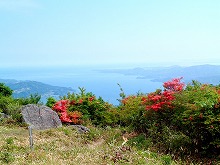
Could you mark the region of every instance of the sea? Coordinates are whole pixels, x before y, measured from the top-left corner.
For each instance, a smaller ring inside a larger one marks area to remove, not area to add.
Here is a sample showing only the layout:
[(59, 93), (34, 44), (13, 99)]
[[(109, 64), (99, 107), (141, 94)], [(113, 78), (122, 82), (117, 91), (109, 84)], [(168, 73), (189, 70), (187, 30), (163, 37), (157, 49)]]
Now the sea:
[[(126, 95), (135, 95), (138, 93), (147, 93), (152, 92), (159, 88), (160, 90), (162, 87), (162, 83), (158, 82), (154, 82), (149, 79), (138, 79), (138, 76), (130, 75), (125, 75), (118, 73), (106, 73), (102, 70), (109, 69), (119, 69), (118, 67), (114, 68), (104, 67), (98, 67), (92, 66), (94, 67), (22, 67), (0, 68), (0, 79), (30, 80), (44, 83), (55, 86), (66, 87), (70, 87), (76, 91), (76, 93), (79, 92), (79, 88), (85, 88), (87, 92), (91, 92), (97, 96), (95, 97), (102, 97), (104, 101), (106, 101), (114, 105), (118, 105), (119, 103), (118, 99), (120, 99), (120, 91), (121, 93), (120, 86)], [(128, 69), (127, 67), (124, 69)]]

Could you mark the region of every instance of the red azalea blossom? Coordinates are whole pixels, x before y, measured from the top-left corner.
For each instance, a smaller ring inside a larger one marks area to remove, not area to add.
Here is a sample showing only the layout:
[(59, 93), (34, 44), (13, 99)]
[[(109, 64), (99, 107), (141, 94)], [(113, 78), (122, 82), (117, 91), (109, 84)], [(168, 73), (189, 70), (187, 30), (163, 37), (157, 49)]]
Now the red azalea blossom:
[(191, 117), (190, 115), (189, 120), (192, 121), (193, 119), (192, 115)]
[(156, 95), (152, 97), (151, 100), (155, 102), (160, 100), (162, 96), (160, 95)]
[(154, 111), (158, 111), (160, 108), (161, 110), (161, 108), (160, 104), (154, 104), (156, 105), (152, 105), (151, 107)]
[(142, 103), (144, 103), (148, 100), (147, 99), (146, 97), (142, 97), (141, 99)]
[(78, 124), (80, 120), (79, 120), (82, 115), (80, 112), (76, 111), (72, 112), (71, 113), (70, 111), (69, 116), (71, 120), (74, 124)]
[(129, 96), (127, 97), (120, 101), (125, 105), (126, 103), (127, 105), (128, 100), (136, 98), (136, 96)]
[(54, 111), (59, 112), (60, 112), (60, 120), (63, 122), (72, 122), (70, 119), (70, 118), (67, 113), (67, 108), (69, 104), (69, 100), (61, 100), (57, 102), (56, 102), (54, 106), (52, 108)]
[(172, 103), (171, 101), (175, 99), (174, 94), (183, 90), (184, 84), (185, 83), (180, 82), (182, 78), (183, 77), (179, 78), (172, 79), (172, 81), (168, 81), (163, 84), (164, 90), (163, 92), (157, 93), (152, 93), (148, 94), (147, 98), (143, 97), (142, 100), (142, 102), (143, 104), (147, 104), (148, 102), (152, 105), (148, 105), (146, 106), (146, 110), (150, 110), (157, 111), (161, 109), (163, 109), (163, 107), (172, 108)]
[(61, 113), (60, 120), (63, 122), (72, 122), (72, 121), (69, 116), (68, 116), (66, 112), (62, 112), (64, 113)]
[(69, 105), (69, 100), (61, 100), (57, 102), (56, 102), (54, 106), (53, 105), (52, 109), (57, 111), (60, 112), (65, 112), (67, 109), (68, 103)]
[(182, 91), (184, 86), (184, 83), (180, 82), (183, 77), (179, 78), (175, 78), (171, 80), (173, 81), (168, 81), (163, 84), (163, 86), (166, 90), (175, 91)]
[(83, 99), (81, 99), (77, 102), (80, 104), (84, 103), (83, 102)]
[(79, 118), (82, 116), (81, 112), (76, 111), (67, 113), (68, 107), (70, 105), (74, 105), (76, 103), (73, 99), (70, 103), (69, 100), (61, 100), (57, 102), (56, 102), (52, 109), (57, 112), (58, 112), (58, 113), (60, 117), (61, 122), (72, 123), (72, 121), (75, 125), (76, 124), (80, 122)]
[(91, 103), (95, 98), (94, 95), (93, 97), (89, 97), (88, 99)]
[(76, 103), (75, 99), (74, 101), (73, 99), (70, 103), (71, 105), (75, 105)]

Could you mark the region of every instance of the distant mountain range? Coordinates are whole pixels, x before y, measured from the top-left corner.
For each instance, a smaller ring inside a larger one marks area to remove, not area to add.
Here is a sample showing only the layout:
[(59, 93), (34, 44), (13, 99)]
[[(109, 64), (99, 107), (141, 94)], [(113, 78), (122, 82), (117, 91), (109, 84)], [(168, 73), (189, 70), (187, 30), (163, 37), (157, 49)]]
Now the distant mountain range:
[(119, 73), (125, 75), (130, 75), (137, 76), (137, 78), (142, 79), (151, 79), (151, 81), (160, 82), (164, 82), (173, 78), (182, 77), (185, 83), (191, 82), (192, 80), (196, 80), (202, 83), (206, 83), (215, 85), (220, 84), (220, 65), (196, 65), (198, 66), (181, 67), (181, 66), (161, 67), (138, 68), (128, 69), (115, 69), (99, 70), (100, 72), (109, 73)]
[(0, 82), (5, 84), (6, 86), (10, 87), (13, 91), (13, 97), (16, 98), (20, 98), (24, 97), (24, 98), (28, 97), (32, 94), (37, 94), (41, 95), (41, 100), (42, 102), (46, 102), (47, 98), (51, 96), (57, 99), (59, 99), (60, 96), (64, 96), (65, 95), (69, 92), (72, 93), (76, 91), (72, 88), (55, 86), (50, 85), (35, 81), (31, 81), (27, 80), (25, 81), (21, 81), (10, 79), (0, 79)]

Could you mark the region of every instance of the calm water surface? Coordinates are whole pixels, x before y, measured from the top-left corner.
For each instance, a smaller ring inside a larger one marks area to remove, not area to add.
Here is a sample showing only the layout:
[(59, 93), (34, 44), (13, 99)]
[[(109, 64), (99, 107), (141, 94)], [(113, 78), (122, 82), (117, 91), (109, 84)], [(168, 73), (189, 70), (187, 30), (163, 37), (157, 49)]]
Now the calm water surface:
[(29, 80), (37, 81), (56, 86), (70, 87), (78, 91), (78, 87), (84, 87), (87, 92), (91, 92), (98, 96), (102, 97), (104, 100), (116, 105), (118, 104), (117, 98), (119, 99), (120, 88), (118, 84), (122, 87), (126, 95), (135, 94), (139, 92), (148, 93), (154, 91), (158, 88), (162, 88), (162, 83), (156, 82), (152, 82), (148, 79), (137, 79), (136, 76), (131, 76), (114, 73), (103, 73), (96, 70), (103, 68), (20, 68), (22, 69), (16, 68), (7, 68), (0, 70), (0, 78), (5, 79)]

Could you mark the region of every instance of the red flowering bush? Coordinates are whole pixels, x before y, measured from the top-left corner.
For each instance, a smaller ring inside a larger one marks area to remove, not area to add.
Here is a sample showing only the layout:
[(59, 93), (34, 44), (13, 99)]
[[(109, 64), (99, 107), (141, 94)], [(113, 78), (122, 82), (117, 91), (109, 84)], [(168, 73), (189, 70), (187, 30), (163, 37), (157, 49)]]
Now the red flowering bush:
[(58, 112), (59, 115), (62, 122), (67, 122), (77, 124), (82, 123), (82, 121), (84, 121), (91, 120), (93, 124), (100, 125), (107, 125), (113, 123), (116, 119), (112, 113), (113, 110), (114, 112), (114, 106), (104, 101), (101, 97), (97, 98), (96, 97), (95, 95), (90, 92), (87, 93), (84, 88), (78, 88), (80, 89), (80, 93), (71, 93), (73, 94), (68, 93), (67, 96), (63, 96), (62, 100), (59, 101), (54, 104), (53, 109)]
[(148, 127), (156, 126), (158, 129), (162, 129), (164, 126), (168, 126), (172, 125), (173, 120), (175, 120), (174, 116), (176, 112), (174, 111), (174, 107), (173, 103), (175, 99), (175, 95), (182, 92), (185, 84), (181, 82), (182, 78), (176, 78), (166, 82), (163, 85), (164, 89), (162, 90), (159, 89), (154, 92), (150, 93), (146, 96), (142, 97), (142, 103), (145, 107), (146, 111), (144, 115), (146, 116), (146, 120), (148, 121)]
[(149, 128), (153, 126), (157, 126), (157, 128), (162, 127), (165, 125), (170, 124), (172, 120), (172, 116), (174, 112), (172, 102), (174, 101), (176, 93), (180, 93), (183, 89), (184, 87), (184, 83), (180, 82), (182, 78), (176, 78), (166, 82), (163, 85), (164, 89), (163, 91), (159, 89), (154, 92), (147, 94), (139, 94), (136, 96), (125, 96), (122, 89), (121, 90), (123, 94), (123, 96), (121, 100), (120, 99), (121, 105), (119, 106), (120, 112), (120, 118), (121, 124), (127, 125), (131, 126), (137, 130), (135, 131), (145, 131)]
[(80, 94), (69, 94), (65, 96), (52, 107), (58, 113), (62, 122), (66, 122), (77, 123), (82, 121), (91, 120), (93, 124), (100, 125), (111, 125), (117, 123), (123, 126), (129, 126), (137, 131), (146, 133), (147, 138), (151, 140), (154, 145), (165, 152), (174, 152), (180, 154), (191, 153), (196, 152), (208, 154), (208, 153), (213, 154), (220, 153), (220, 86), (215, 86), (207, 84), (203, 84), (193, 81), (185, 87), (185, 83), (181, 82), (182, 78), (176, 78), (163, 84), (163, 90), (159, 89), (154, 92), (147, 94), (140, 94), (128, 96), (125, 95), (122, 89), (120, 104), (118, 107), (115, 107), (92, 94), (93, 93), (86, 93), (84, 89), (80, 88)]
[(163, 91), (159, 90), (158, 90), (155, 92), (148, 94), (147, 97), (144, 97), (142, 98), (143, 104), (146, 104), (146, 110), (152, 110), (156, 112), (159, 111), (163, 111), (168, 108), (168, 109), (172, 109), (172, 102), (175, 98), (175, 93), (182, 91), (184, 86), (184, 82), (183, 84), (181, 81), (182, 78), (176, 78), (166, 82), (163, 85), (164, 89)]
[(81, 113), (77, 111), (71, 112), (68, 111), (69, 104), (69, 100), (61, 100), (57, 102), (56, 102), (52, 108), (53, 110), (57, 112), (59, 116), (61, 121), (66, 123), (70, 123), (79, 124), (81, 123), (80, 117), (81, 119), (82, 115)]
[(174, 103), (175, 105), (176, 116), (175, 116), (177, 120), (176, 124), (181, 131), (191, 139), (193, 152), (202, 152), (206, 154), (216, 152), (220, 152), (220, 139), (219, 141), (220, 133), (220, 91), (219, 86), (215, 86), (207, 84), (202, 84), (196, 81), (192, 81), (192, 83), (187, 85), (185, 90), (180, 94), (176, 95), (176, 99)]

